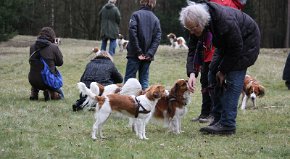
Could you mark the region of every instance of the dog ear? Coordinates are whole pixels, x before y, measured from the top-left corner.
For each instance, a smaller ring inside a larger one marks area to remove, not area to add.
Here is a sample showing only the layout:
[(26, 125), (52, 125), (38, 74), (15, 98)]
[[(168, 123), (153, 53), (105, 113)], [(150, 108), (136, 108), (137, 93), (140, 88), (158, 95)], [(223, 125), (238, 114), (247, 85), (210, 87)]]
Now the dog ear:
[(259, 87), (259, 95), (257, 96), (262, 97), (265, 95), (265, 88), (261, 85), (259, 85), (258, 89)]
[(246, 95), (250, 95), (251, 93), (252, 88), (252, 84), (250, 83), (248, 84), (247, 84), (245, 88), (246, 90)]

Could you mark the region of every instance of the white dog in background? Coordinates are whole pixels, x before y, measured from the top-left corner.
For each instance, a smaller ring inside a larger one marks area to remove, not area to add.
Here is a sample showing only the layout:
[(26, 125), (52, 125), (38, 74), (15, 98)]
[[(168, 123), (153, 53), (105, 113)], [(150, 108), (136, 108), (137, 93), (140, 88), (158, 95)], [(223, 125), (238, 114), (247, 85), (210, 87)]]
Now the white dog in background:
[(167, 36), (168, 39), (170, 40), (171, 46), (172, 47), (175, 49), (183, 48), (184, 49), (188, 49), (188, 45), (187, 47), (186, 42), (184, 38), (182, 37), (175, 37), (177, 36), (173, 33), (169, 33)]

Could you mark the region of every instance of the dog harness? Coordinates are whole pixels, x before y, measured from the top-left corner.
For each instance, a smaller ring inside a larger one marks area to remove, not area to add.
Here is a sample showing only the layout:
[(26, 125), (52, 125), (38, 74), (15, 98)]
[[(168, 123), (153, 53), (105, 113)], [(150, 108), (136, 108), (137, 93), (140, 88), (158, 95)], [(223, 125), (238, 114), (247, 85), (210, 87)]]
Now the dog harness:
[[(145, 109), (137, 98), (136, 96), (135, 98), (136, 103), (136, 107), (135, 118), (137, 118), (139, 114), (140, 113), (147, 114), (151, 112), (152, 111), (149, 111)], [(139, 111), (140, 106), (143, 110)]]

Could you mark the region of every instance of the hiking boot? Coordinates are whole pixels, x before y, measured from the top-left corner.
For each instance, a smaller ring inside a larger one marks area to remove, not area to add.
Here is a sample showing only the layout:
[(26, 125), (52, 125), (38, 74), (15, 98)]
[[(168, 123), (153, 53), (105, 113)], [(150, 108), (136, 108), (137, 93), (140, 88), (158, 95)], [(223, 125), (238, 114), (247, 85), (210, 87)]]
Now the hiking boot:
[(219, 122), (213, 125), (204, 127), (200, 129), (200, 132), (208, 134), (213, 134), (226, 135), (230, 135), (235, 134), (236, 130), (236, 128), (235, 127), (231, 127), (225, 126), (221, 124)]
[(48, 90), (44, 90), (43, 93), (45, 101), (47, 101), (51, 100), (51, 98), (50, 94)]
[(31, 94), (29, 99), (32, 100), (38, 100), (38, 96), (39, 90), (32, 87), (31, 90)]

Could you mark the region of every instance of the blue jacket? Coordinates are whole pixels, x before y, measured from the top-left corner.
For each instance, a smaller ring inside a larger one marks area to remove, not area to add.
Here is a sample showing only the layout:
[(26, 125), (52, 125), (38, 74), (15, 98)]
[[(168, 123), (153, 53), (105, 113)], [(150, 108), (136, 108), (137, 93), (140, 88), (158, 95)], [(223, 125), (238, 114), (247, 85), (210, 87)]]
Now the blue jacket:
[(152, 11), (149, 7), (142, 6), (139, 10), (134, 12), (131, 17), (130, 19), (129, 26), (129, 42), (127, 48), (128, 53), (126, 58), (131, 57), (137, 57), (142, 54), (147, 55), (145, 56), (150, 56), (152, 61), (160, 42), (161, 38), (161, 29), (159, 20)]

